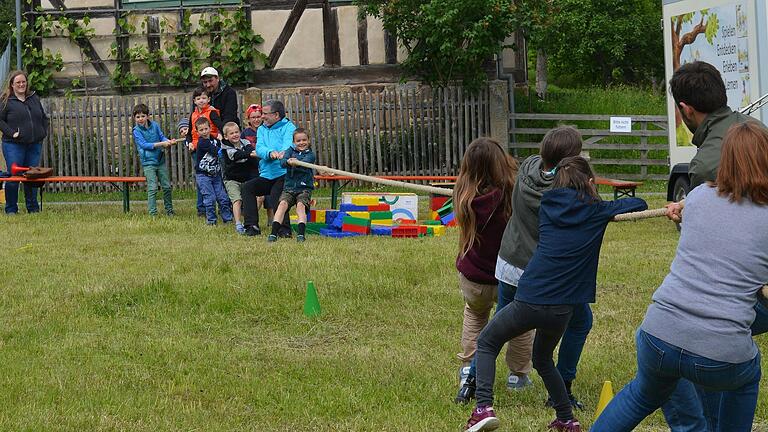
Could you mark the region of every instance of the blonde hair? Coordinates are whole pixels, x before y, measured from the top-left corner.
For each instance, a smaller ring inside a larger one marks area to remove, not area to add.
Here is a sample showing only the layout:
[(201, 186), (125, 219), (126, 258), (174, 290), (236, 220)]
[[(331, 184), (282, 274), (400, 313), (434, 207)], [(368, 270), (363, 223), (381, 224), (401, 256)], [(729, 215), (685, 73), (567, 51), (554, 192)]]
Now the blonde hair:
[(237, 123), (233, 122), (227, 122), (227, 123), (223, 125), (222, 130), (224, 135), (225, 135), (231, 130), (236, 127), (239, 131), (239, 127)]
[[(7, 85), (0, 97), (0, 103), (4, 108), (6, 105), (8, 100), (13, 93), (14, 95), (13, 86), (13, 82), (18, 75), (23, 75), (28, 82), (28, 78), (27, 73), (21, 70), (13, 70), (9, 75)], [(25, 95), (26, 96), (30, 95), (30, 87), (28, 83), (27, 88)]]
[(512, 212), (512, 201), (511, 197), (517, 171), (517, 162), (495, 139), (481, 137), (473, 141), (467, 148), (463, 157), (453, 194), (453, 204), (456, 221), (460, 229), (460, 254), (465, 255), (479, 240), (476, 235), (480, 229), (475, 213), (472, 208), (472, 202), (476, 197), (487, 193), (495, 188), (501, 189), (501, 199), (496, 210), (505, 218), (509, 218)]

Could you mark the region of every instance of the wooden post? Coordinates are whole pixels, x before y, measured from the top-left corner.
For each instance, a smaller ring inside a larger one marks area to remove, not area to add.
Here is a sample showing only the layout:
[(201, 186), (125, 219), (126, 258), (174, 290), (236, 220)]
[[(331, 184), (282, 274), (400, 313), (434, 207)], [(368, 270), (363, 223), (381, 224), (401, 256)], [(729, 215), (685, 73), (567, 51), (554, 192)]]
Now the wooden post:
[(331, 8), (328, 0), (324, 0), (322, 5), (323, 25), (324, 47), (324, 53), (325, 57), (324, 66), (331, 67), (341, 66), (339, 37), (338, 32), (338, 17), (335, 9)]
[(357, 29), (358, 43), (359, 65), (369, 65), (368, 38), (367, 17), (362, 11), (358, 11), (358, 24)]
[(397, 41), (395, 35), (386, 30), (384, 31), (385, 51), (385, 60), (387, 64), (397, 64)]
[(297, 0), (293, 7), (285, 24), (269, 55), (269, 67), (274, 68), (292, 35), (307, 5), (307, 0)]

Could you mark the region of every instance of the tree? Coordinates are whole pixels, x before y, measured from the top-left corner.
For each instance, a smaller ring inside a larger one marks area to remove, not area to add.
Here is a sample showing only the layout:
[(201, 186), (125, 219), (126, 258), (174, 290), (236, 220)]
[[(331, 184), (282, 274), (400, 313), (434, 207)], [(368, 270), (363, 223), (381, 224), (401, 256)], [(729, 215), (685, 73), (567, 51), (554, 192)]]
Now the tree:
[(719, 28), (719, 21), (716, 14), (710, 14), (706, 8), (705, 10), (700, 11), (701, 17), (699, 23), (692, 28), (688, 33), (681, 35), (682, 25), (693, 21), (695, 13), (688, 13), (676, 16), (671, 18), (671, 23), (673, 62), (673, 71), (677, 70), (680, 66), (680, 60), (683, 48), (687, 45), (692, 44), (700, 34), (704, 33), (708, 43), (712, 44), (715, 36)]
[(551, 5), (553, 12), (549, 13), (547, 23), (533, 28), (532, 36), (542, 41), (542, 45), (548, 52), (553, 71), (561, 80), (568, 79), (577, 84), (609, 84), (615, 82), (643, 82), (663, 76), (663, 33), (661, 29), (661, 8), (656, 0), (626, 0), (619, 2), (611, 0), (552, 0)]
[(15, 26), (15, 4), (14, 0), (0, 0), (0, 44), (2, 46), (1, 50), (5, 48), (7, 41), (13, 37), (13, 33)]
[(408, 57), (401, 64), (406, 72), (417, 76), (430, 85), (443, 87), (460, 82), (468, 89), (477, 89), (487, 80), (487, 73), (483, 65), (502, 49), (504, 39), (514, 31), (516, 21), (513, 0), (358, 0), (358, 4), (365, 13), (380, 18), (386, 30), (395, 35), (408, 53)]

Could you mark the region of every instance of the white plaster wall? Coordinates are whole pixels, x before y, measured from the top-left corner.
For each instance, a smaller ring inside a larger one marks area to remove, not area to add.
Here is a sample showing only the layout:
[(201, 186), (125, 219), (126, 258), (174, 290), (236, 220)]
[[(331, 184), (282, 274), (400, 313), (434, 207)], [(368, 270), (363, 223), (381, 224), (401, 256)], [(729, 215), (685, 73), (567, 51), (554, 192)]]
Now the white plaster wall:
[(254, 32), (261, 35), (264, 39), (264, 43), (255, 47), (268, 56), (277, 39), (290, 13), (290, 10), (276, 10), (272, 11), (266, 10), (260, 10), (258, 11), (252, 11), (251, 16), (252, 28)]
[(367, 18), (368, 42), (369, 64), (384, 64), (386, 60), (385, 55), (385, 48), (383, 22), (380, 19), (368, 16)]
[[(94, 7), (114, 7), (114, 1), (108, 0), (67, 0), (64, 2), (68, 10), (69, 9), (74, 9)], [(54, 9), (50, 1), (46, 0), (41, 0), (41, 7), (44, 9)]]
[(343, 66), (356, 66), (360, 65), (359, 57), (358, 36), (358, 24), (357, 20), (358, 14), (358, 7), (354, 6), (343, 6), (337, 8), (337, 12), (339, 28), (339, 37), (341, 64)]
[(322, 9), (306, 9), (302, 15), (293, 34), (285, 48), (275, 67), (276, 69), (283, 68), (308, 68), (321, 67), (324, 63), (324, 47), (322, 17)]

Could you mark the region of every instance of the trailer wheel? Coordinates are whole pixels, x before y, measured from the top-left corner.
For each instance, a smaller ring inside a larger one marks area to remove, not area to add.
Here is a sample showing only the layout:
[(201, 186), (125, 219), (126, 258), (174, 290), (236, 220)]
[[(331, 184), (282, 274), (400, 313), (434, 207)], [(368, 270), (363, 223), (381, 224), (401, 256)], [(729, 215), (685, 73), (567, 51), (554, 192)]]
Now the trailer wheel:
[(690, 187), (690, 182), (686, 175), (676, 177), (676, 179), (673, 188), (673, 198), (674, 202), (678, 202), (684, 199), (689, 191)]
[[(674, 202), (679, 202), (684, 199), (685, 199), (690, 188), (690, 182), (688, 176), (682, 175), (676, 178), (673, 188), (673, 198)], [(676, 222), (676, 228), (679, 233), (681, 229), (681, 224)]]

